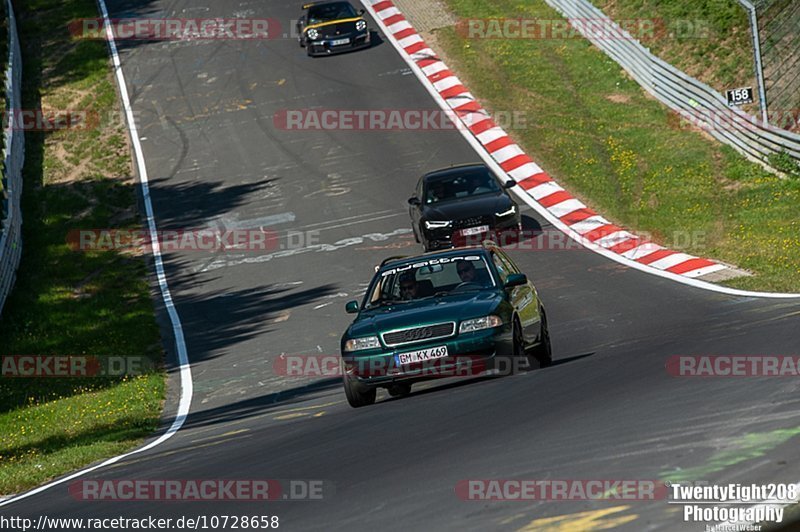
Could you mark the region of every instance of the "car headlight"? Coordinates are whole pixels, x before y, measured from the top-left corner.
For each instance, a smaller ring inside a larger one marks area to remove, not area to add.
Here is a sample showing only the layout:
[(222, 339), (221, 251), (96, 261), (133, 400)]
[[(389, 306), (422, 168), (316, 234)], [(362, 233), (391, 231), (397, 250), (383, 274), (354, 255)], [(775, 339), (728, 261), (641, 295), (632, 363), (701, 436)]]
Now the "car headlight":
[(311, 40), (316, 40), (319, 36), (319, 32), (316, 28), (312, 28), (307, 31), (307, 37)]
[(494, 315), (489, 315), (483, 317), (462, 321), (459, 328), (459, 333), (463, 333), (476, 331), (501, 326), (503, 323), (502, 319), (498, 316)]
[(498, 213), (494, 214), (498, 217), (503, 217), (512, 215), (516, 213), (516, 205), (512, 205), (511, 208), (505, 211)]
[(358, 21), (357, 21), (355, 26), (357, 31), (362, 31), (366, 29), (367, 25), (366, 21), (364, 20), (360, 20)]
[(425, 220), (425, 226), (427, 229), (431, 229), (444, 228), (448, 227), (451, 225), (451, 221), (429, 221)]
[(380, 343), (377, 336), (369, 336), (371, 337), (366, 337), (350, 339), (345, 342), (344, 350), (349, 352), (368, 349), (380, 347)]

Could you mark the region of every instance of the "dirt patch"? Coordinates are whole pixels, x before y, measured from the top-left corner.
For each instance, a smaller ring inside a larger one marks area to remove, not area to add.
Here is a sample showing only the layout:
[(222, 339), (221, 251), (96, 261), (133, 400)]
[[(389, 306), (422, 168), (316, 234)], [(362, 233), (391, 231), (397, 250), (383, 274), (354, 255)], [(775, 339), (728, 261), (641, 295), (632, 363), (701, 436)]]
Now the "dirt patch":
[(615, 103), (625, 104), (630, 103), (631, 99), (628, 95), (620, 94), (616, 93), (614, 94), (608, 95), (604, 98)]

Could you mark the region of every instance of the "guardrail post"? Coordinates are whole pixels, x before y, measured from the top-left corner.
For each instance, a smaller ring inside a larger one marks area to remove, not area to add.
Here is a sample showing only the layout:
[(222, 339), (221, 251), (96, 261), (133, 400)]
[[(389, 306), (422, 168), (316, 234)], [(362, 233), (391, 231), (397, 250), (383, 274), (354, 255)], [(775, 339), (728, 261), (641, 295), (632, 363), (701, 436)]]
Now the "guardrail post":
[(753, 43), (755, 71), (756, 75), (759, 93), (759, 99), (762, 121), (766, 126), (768, 123), (768, 105), (766, 97), (765, 84), (763, 74), (763, 69), (761, 56), (760, 41), (756, 7), (748, 0), (738, 0), (740, 4), (748, 10), (751, 28), (751, 32)]

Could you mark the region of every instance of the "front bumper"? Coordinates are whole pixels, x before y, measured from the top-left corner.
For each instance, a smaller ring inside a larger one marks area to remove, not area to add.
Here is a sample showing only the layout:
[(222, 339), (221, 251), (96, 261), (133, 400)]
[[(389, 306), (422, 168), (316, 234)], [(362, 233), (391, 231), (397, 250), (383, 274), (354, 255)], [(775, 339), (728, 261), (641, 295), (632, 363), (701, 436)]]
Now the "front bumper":
[(446, 228), (430, 229), (423, 229), (423, 234), (427, 249), (432, 251), (442, 249), (448, 249), (454, 247), (473, 245), (479, 245), (485, 240), (495, 240), (499, 242), (504, 242), (513, 241), (514, 238), (500, 237), (510, 232), (517, 236), (521, 231), (521, 218), (519, 213), (502, 219), (495, 219), (495, 221), (485, 225), (489, 225), (489, 231), (473, 235), (463, 236), (460, 233), (461, 229)]
[[(307, 41), (306, 45), (310, 55), (329, 55), (346, 52), (371, 46), (369, 27), (365, 31), (332, 37), (325, 37), (312, 41)], [(334, 42), (343, 39), (348, 39), (348, 43), (342, 44), (334, 44)]]
[[(495, 328), (461, 334), (448, 338), (404, 345), (391, 348), (385, 347), (360, 353), (343, 354), (343, 376), (367, 388), (403, 382), (407, 383), (433, 379), (456, 377), (473, 377), (496, 367), (495, 361), (501, 357), (509, 357), (512, 353), (512, 333), (510, 327), (505, 325)], [(448, 356), (425, 362), (414, 363), (402, 366), (397, 363), (395, 355), (440, 346), (447, 346)]]

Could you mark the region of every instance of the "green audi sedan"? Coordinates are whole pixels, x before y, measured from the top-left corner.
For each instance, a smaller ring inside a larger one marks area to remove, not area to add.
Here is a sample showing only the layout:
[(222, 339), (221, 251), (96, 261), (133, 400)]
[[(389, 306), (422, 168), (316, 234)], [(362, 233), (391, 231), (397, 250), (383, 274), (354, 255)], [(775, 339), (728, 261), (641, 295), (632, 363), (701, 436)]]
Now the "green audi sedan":
[(392, 397), (410, 394), (412, 383), (435, 378), (479, 375), (491, 370), (495, 373), (512, 373), (520, 367), (537, 368), (551, 364), (551, 348), (545, 311), (533, 284), (500, 248), (487, 241), (481, 247), (464, 247), (410, 257), (394, 257), (387, 259), (379, 266), (362, 302), (353, 301), (346, 303), (346, 312), (358, 314), (341, 339), (342, 370), (345, 393), (350, 406), (358, 407), (374, 404), (378, 387), (386, 388)]

